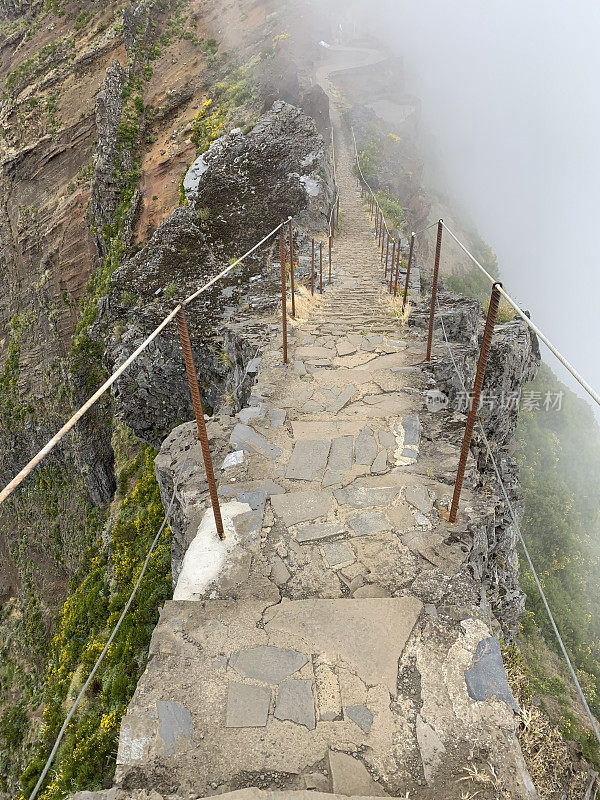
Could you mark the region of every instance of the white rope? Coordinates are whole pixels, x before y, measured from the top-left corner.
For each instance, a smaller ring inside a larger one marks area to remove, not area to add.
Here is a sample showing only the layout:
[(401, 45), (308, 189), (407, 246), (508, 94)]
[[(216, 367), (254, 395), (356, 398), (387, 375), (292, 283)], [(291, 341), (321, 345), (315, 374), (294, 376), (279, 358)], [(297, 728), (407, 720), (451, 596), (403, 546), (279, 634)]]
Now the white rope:
[[(481, 421), (477, 419), (477, 424), (484, 441), (498, 481), (519, 539), (524, 551), (526, 558), (558, 642), (569, 669), (583, 706), (589, 719), (596, 738), (600, 746), (600, 734), (594, 717), (590, 709), (556, 624), (545, 595), (522, 534), (516, 513), (510, 500)], [(451, 360), (464, 393), (468, 395), (463, 379), (456, 362), (448, 338), (438, 299), (437, 306), (444, 338)]]
[[(234, 262), (195, 292), (184, 300), (181, 305), (186, 306), (204, 292), (211, 286), (226, 275), (278, 232), (286, 223), (280, 223), (275, 229), (268, 234), (259, 242), (242, 256)], [(291, 215), (286, 222), (292, 221)]]
[[(587, 393), (591, 396), (594, 401), (600, 406), (600, 394), (593, 389), (569, 361), (560, 352), (545, 335), (531, 320), (519, 306), (500, 285), (498, 287), (499, 292), (515, 311), (519, 316), (549, 349)], [(496, 279), (491, 276), (473, 255), (448, 227), (443, 221), (442, 225), (458, 245), (486, 277), (492, 284), (496, 283)]]
[[(75, 413), (33, 458), (22, 469), (7, 485), (0, 493), (0, 506), (8, 497), (54, 448), (74, 426), (79, 420), (115, 382), (120, 376), (138, 357), (147, 347), (176, 316), (178, 312), (226, 275), (278, 232), (286, 223), (281, 223), (241, 257), (218, 274), (174, 308), (156, 328), (109, 378)], [(287, 222), (293, 218), (289, 217)]]
[(173, 505), (178, 484), (191, 451), (187, 451), (174, 483), (172, 495), (161, 525), (154, 539), (144, 562), (140, 573), (128, 600), (110, 636), (68, 714), (58, 734), (57, 738), (40, 776), (28, 800), (34, 800), (40, 789), (51, 766), (69, 724), (116, 635), (129, 609), (144, 576), (149, 560), (164, 529)]

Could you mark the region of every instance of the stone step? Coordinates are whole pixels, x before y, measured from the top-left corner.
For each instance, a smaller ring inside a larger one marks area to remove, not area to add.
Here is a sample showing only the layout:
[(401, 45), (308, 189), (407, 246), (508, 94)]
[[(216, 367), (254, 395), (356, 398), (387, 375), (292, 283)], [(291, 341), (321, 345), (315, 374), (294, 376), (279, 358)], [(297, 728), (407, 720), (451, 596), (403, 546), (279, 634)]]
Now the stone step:
[[(168, 784), (176, 787), (179, 794), (198, 796), (235, 789), (240, 785), (275, 786), (280, 775), (282, 788), (333, 788), (344, 779), (344, 794), (383, 795), (384, 789), (370, 776), (367, 767), (382, 774), (391, 767), (379, 758), (389, 749), (388, 738), (400, 735), (405, 721), (389, 710), (398, 697), (398, 662), (423, 610), (422, 603), (415, 597), (350, 600), (309, 599), (275, 604), (264, 601), (167, 602), (151, 641), (148, 669), (140, 681), (121, 727), (116, 781), (118, 786), (154, 786), (159, 792), (167, 787), (156, 785), (156, 776), (168, 773)], [(355, 753), (366, 744), (371, 754), (365, 760), (334, 752), (341, 744)], [(348, 791), (350, 784), (342, 776), (353, 766), (358, 791)], [(321, 786), (314, 785), (316, 772), (321, 772)]]
[(230, 792), (242, 786), (288, 790), (314, 789), (346, 795), (380, 796), (386, 795), (459, 799), (466, 768), (497, 771), (510, 797), (531, 798), (515, 731), (514, 702), (505, 678), (499, 646), (474, 606), (426, 613), (420, 600), (409, 595), (395, 598), (282, 601), (239, 601), (167, 602), (152, 638), (148, 665), (122, 723), (116, 778), (117, 787), (151, 787), (160, 794), (176, 793), (187, 798)]

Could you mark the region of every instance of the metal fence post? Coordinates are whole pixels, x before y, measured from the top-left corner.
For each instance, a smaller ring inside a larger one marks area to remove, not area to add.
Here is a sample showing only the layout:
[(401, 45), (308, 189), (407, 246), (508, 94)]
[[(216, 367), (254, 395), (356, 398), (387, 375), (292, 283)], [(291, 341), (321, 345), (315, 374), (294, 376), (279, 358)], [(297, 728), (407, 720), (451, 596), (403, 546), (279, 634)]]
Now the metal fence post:
[(399, 238), (396, 256), (395, 278), (394, 283), (394, 297), (397, 297), (397, 292), (399, 272), (401, 257), (400, 239)]
[(290, 251), (290, 273), (291, 295), (291, 314), (292, 318), (295, 318), (295, 298), (294, 275), (294, 264), (293, 241), (293, 234), (292, 221), (290, 217), (289, 222), (289, 229)]
[(332, 251), (333, 235), (330, 235), (329, 240), (329, 275), (328, 280), (330, 284), (331, 282), (332, 259)]
[(407, 299), (409, 282), (411, 266), (413, 257), (415, 237), (415, 233), (413, 231), (411, 234), (409, 253), (405, 281), (404, 293), (402, 307), (402, 311), (404, 311)]
[(313, 237), (312, 241), (312, 245), (311, 268), (311, 295), (314, 295), (314, 281), (315, 259), (315, 242)]
[[(395, 264), (396, 256), (396, 239), (393, 240), (393, 245), (391, 261), (390, 276), (390, 284), (389, 289), (390, 295), (392, 292), (393, 280)], [(398, 251), (399, 249), (399, 241), (398, 243)]]
[(389, 251), (390, 237), (388, 233), (387, 240), (386, 254), (385, 261), (385, 276), (387, 279), (387, 275), (389, 260)]
[(320, 273), (319, 277), (320, 289), (320, 294), (324, 293), (323, 292), (323, 244), (324, 243), (320, 242), (319, 247), (319, 257), (320, 265), (319, 263)]
[(467, 459), (471, 443), (473, 431), (478, 411), (480, 398), (496, 319), (500, 300), (500, 293), (498, 289), (502, 284), (497, 282), (493, 285), (476, 372), (470, 406), (465, 429), (457, 474), (449, 517), (451, 524), (456, 521), (461, 492), (463, 483)]
[(442, 238), (443, 225), (443, 221), (441, 218), (438, 223), (436, 250), (433, 276), (430, 311), (428, 336), (426, 361), (430, 361), (431, 355), (433, 336), (433, 326), (434, 322), (435, 306), (437, 295), (437, 289)]
[(209, 445), (196, 370), (194, 363), (190, 337), (184, 310), (180, 309), (177, 313), (176, 320), (185, 363), (192, 402), (195, 414), (198, 432), (198, 438), (200, 442), (216, 527), (219, 538), (224, 540), (225, 536), (224, 531)]
[(282, 324), (283, 346), (283, 363), (287, 364), (288, 360), (287, 347), (287, 309), (286, 286), (285, 257), (285, 245), (284, 230), (283, 226), (280, 230), (280, 252), (281, 274), (282, 311)]

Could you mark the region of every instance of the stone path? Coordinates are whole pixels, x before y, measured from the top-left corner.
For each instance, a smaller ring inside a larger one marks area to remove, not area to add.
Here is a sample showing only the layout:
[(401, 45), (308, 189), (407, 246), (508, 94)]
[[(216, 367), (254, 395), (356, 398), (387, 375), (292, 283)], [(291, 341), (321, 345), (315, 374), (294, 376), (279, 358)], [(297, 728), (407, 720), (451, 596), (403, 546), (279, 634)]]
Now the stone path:
[[(473, 558), (474, 543), (485, 539), (494, 520), (484, 498), (464, 493), (460, 522), (449, 527), (439, 510), (450, 497), (464, 418), (426, 412), (422, 393), (431, 386), (420, 366), (425, 348), (422, 333), (403, 326), (389, 303), (371, 223), (356, 191), (349, 145), (340, 140), (338, 174), (343, 212), (341, 235), (336, 239), (334, 282), (290, 333), (290, 365), (281, 366), (281, 340), (275, 337), (264, 351), (251, 401), (227, 430), (231, 451), (222, 468), (219, 489), (229, 536), (224, 546), (200, 532), (185, 556), (176, 595), (163, 610), (152, 640), (149, 664), (122, 724), (116, 781), (120, 788), (193, 798), (254, 787), (238, 797), (259, 797), (259, 790), (301, 794), (306, 790), (342, 795), (453, 798), (535, 797), (516, 739), (517, 719)], [(166, 442), (157, 463), (175, 473), (186, 451), (191, 464), (181, 486), (191, 538), (195, 536), (205, 508), (193, 504), (202, 460), (191, 423), (177, 429)], [(412, 299), (419, 304), (417, 284)]]

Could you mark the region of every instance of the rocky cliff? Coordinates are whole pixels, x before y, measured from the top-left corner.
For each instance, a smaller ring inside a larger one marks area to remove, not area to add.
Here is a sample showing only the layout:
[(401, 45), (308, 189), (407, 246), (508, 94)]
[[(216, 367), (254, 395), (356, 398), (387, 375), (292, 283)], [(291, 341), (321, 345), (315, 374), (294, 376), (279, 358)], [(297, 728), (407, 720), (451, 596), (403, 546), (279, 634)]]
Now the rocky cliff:
[[(306, 277), (309, 238), (324, 238), (334, 195), (328, 148), (331, 125), (328, 96), (313, 78), (323, 51), (316, 43), (323, 32), (300, 3), (288, 8), (269, 2), (142, 2), (123, 8), (82, 3), (0, 4), (0, 76), (7, 87), (0, 104), (0, 281), (0, 440), (2, 447), (1, 478), (6, 481), (175, 305), (288, 216), (293, 216), (299, 279)], [(14, 795), (23, 763), (22, 791), (30, 792), (64, 716), (131, 589), (145, 553), (160, 524), (163, 504), (171, 497), (180, 451), (195, 448), (190, 425), (178, 426), (192, 415), (179, 344), (174, 329), (162, 335), (27, 486), (2, 509), (0, 520), (0, 738), (0, 796)], [(447, 606), (473, 606), (493, 633), (497, 620), (507, 638), (514, 634), (523, 606), (517, 581), (515, 538), (480, 442), (475, 441), (468, 479), (477, 512), (458, 538), (436, 539), (432, 550), (422, 537), (440, 519), (433, 495), (418, 488), (399, 502), (404, 574), (386, 550), (364, 552), (341, 572), (325, 572), (300, 548), (270, 541), (285, 532), (266, 516), (267, 559), (241, 559), (238, 571), (215, 589), (226, 601), (258, 596), (269, 601), (302, 599), (318, 589), (329, 599), (371, 599), (410, 591), (418, 603), (441, 606), (443, 623), (422, 616), (403, 663), (404, 699), (417, 726), (416, 660), (425, 659), (427, 631), (435, 627), (442, 654)], [(209, 435), (217, 468), (233, 445), (241, 450), (255, 423), (288, 445), (279, 409), (266, 409), (272, 386), (254, 383), (262, 353), (277, 352), (278, 253), (272, 248), (252, 258), (188, 309), (195, 358), (210, 419)], [(208, 500), (199, 460), (177, 494), (168, 532), (161, 539), (148, 588), (132, 610), (131, 622), (89, 695), (56, 765), (45, 799), (85, 786), (110, 785), (120, 721), (146, 663), (147, 648), (158, 614), (179, 574)], [(380, 479), (397, 458), (412, 458), (411, 437), (420, 436), (432, 471), (445, 440), (443, 484), (451, 485), (451, 460), (460, 438), (459, 386), (442, 352), (432, 364), (432, 378), (457, 413), (430, 417), (423, 431), (414, 422), (428, 379), (411, 365), (368, 386), (328, 386), (315, 398), (302, 396), (301, 415), (354, 403), (356, 413), (386, 417), (374, 398), (401, 390), (413, 395), (400, 428), (361, 429), (360, 447), (378, 450), (371, 462), (351, 459), (352, 478)], [(413, 147), (419, 102), (408, 96), (391, 108), (386, 90), (365, 98), (377, 69), (340, 73), (338, 83), (353, 105), (349, 115), (362, 149), (372, 145), (376, 156), (371, 177), (398, 199), (410, 227), (426, 220), (429, 202), (420, 185), (421, 163)], [(513, 396), (534, 373), (540, 355), (522, 325), (498, 327), (486, 388)], [(338, 352), (333, 329), (326, 342), (305, 341), (294, 366), (294, 380), (328, 370), (328, 359), (398, 356), (398, 341), (356, 329)], [(477, 303), (443, 296), (442, 307), (466, 384), (470, 384), (482, 319)], [(516, 418), (514, 405), (492, 410), (483, 419), (514, 501), (520, 505), (516, 470), (508, 452)], [(276, 494), (274, 475), (266, 488), (222, 495), (247, 505), (246, 533), (256, 537), (257, 515)], [(451, 635), (466, 659), (468, 631), (463, 617), (452, 620)], [(358, 283), (371, 256), (360, 250), (348, 256)], [(511, 759), (515, 752), (513, 714), (502, 707), (499, 717), (509, 733)], [(397, 60), (385, 61), (385, 82), (396, 85), (402, 70)], [(406, 745), (405, 755), (417, 761), (428, 732), (418, 724), (422, 741)], [(337, 534), (332, 534), (328, 555), (349, 553)], [(353, 314), (360, 303), (350, 287), (342, 299)], [(417, 341), (424, 317), (416, 312), (410, 337)], [(386, 121), (384, 133), (372, 134), (373, 119)], [(153, 475), (154, 451), (167, 437)], [(346, 489), (334, 474), (329, 492)]]

